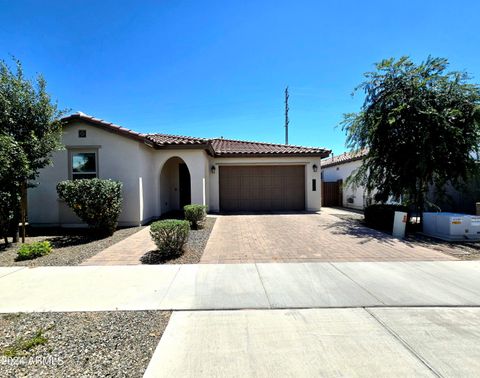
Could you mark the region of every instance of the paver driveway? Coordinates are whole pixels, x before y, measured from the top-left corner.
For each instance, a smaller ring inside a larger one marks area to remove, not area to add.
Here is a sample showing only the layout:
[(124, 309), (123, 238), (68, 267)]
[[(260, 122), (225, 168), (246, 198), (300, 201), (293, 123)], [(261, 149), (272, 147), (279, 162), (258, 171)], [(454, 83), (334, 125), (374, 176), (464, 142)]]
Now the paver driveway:
[(333, 214), (342, 210), (324, 209), (321, 214), (246, 215), (220, 216), (217, 220), (200, 263), (234, 263), (257, 262), (309, 262), (332, 261), (403, 261), (426, 260), (454, 260), (453, 257), (434, 250), (404, 242), (383, 233), (362, 226), (356, 222), (343, 220)]

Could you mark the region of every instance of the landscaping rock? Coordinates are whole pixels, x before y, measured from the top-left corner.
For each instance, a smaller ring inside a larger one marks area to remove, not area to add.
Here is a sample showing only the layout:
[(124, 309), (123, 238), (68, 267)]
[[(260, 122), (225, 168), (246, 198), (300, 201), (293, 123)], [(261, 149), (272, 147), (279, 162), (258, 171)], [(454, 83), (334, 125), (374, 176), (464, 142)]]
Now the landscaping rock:
[(49, 254), (32, 260), (16, 261), (17, 254), (17, 250), (21, 247), (21, 243), (12, 244), (5, 249), (0, 249), (0, 266), (27, 266), (31, 267), (40, 266), (68, 266), (77, 265), (106, 248), (141, 230), (144, 227), (131, 227), (117, 230), (112, 236), (100, 239), (95, 238), (88, 230), (64, 230), (65, 234), (61, 235), (58, 231), (52, 235), (27, 237), (26, 243), (49, 240), (54, 250)]
[[(61, 376), (84, 377), (103, 377), (107, 376), (124, 377), (141, 377), (147, 366), (169, 320), (170, 312), (160, 311), (118, 311), (114, 312), (43, 313), (0, 314), (0, 367), (1, 375), (11, 377), (36, 376), (55, 377)], [(7, 358), (4, 354), (5, 350), (20, 338), (27, 340), (35, 335), (39, 330), (43, 330), (42, 334), (47, 340), (44, 344), (36, 346), (14, 357)]]
[(156, 251), (151, 251), (142, 256), (141, 261), (144, 264), (161, 264), (165, 263), (172, 264), (195, 264), (199, 262), (201, 258), (216, 220), (214, 217), (207, 217), (203, 226), (203, 228), (196, 230), (190, 230), (187, 242), (184, 248), (184, 253), (180, 255), (170, 256), (166, 256), (161, 254)]

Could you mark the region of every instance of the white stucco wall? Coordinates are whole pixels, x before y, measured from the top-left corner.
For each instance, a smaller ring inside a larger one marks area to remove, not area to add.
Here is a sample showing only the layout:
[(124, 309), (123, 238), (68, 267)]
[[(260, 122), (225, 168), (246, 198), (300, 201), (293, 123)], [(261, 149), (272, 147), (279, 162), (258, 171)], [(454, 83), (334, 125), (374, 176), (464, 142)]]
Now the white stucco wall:
[[(40, 225), (57, 225), (61, 223), (65, 225), (81, 224), (81, 222), (59, 198), (55, 190), (58, 182), (69, 179), (69, 149), (98, 149), (98, 178), (119, 180), (123, 183), (123, 205), (122, 212), (119, 218), (119, 225), (138, 225), (141, 221), (139, 186), (139, 177), (142, 177), (144, 190), (148, 185), (148, 177), (144, 175), (146, 169), (145, 163), (149, 152), (152, 148), (147, 146), (142, 143), (79, 121), (70, 125), (65, 128), (62, 141), (66, 149), (53, 154), (53, 166), (47, 167), (41, 171), (37, 181), (38, 187), (28, 190), (29, 208), (28, 214), (30, 223)], [(79, 129), (87, 130), (87, 138), (78, 138)], [(147, 191), (143, 198), (148, 200), (153, 195)], [(144, 216), (149, 214), (148, 210)]]
[[(53, 165), (41, 170), (36, 187), (28, 190), (29, 208), (28, 214), (31, 225), (48, 226), (62, 225), (67, 226), (81, 225), (81, 221), (58, 197), (56, 190), (57, 182), (70, 179), (69, 150), (95, 149), (98, 154), (98, 177), (104, 179), (113, 179), (123, 182), (123, 206), (119, 221), (119, 226), (130, 226), (143, 224), (178, 206), (179, 193), (178, 170), (172, 170), (165, 172), (169, 180), (161, 180), (161, 173), (165, 163), (175, 156), (186, 164), (190, 174), (192, 203), (206, 205), (210, 212), (219, 211), (219, 165), (285, 165), (292, 164), (305, 166), (305, 187), (306, 209), (312, 211), (320, 210), (321, 203), (321, 189), (320, 170), (313, 172), (312, 165), (320, 166), (320, 158), (308, 157), (212, 158), (204, 149), (186, 148), (165, 148), (155, 149), (143, 143), (80, 121), (70, 124), (65, 128), (62, 141), (67, 149), (53, 153)], [(87, 131), (87, 138), (78, 138), (79, 129)], [(317, 191), (312, 191), (312, 179), (317, 179)], [(211, 166), (216, 166), (216, 173), (211, 172)]]
[[(210, 158), (209, 162), (210, 169), (213, 164), (216, 168), (215, 173), (211, 173), (209, 168), (208, 174), (210, 178), (210, 186), (209, 190), (210, 196), (210, 211), (215, 212), (219, 211), (220, 206), (219, 201), (219, 167), (223, 165), (305, 165), (305, 190), (306, 209), (309, 211), (320, 211), (321, 202), (320, 168), (314, 173), (312, 168), (314, 164), (320, 167), (320, 158), (312, 157), (280, 157), (232, 158), (228, 158)], [(312, 190), (312, 179), (317, 179), (317, 191)]]
[[(362, 160), (358, 160), (329, 167), (322, 167), (322, 181), (327, 182), (335, 182), (339, 180), (343, 180), (343, 189), (342, 187), (343, 195), (342, 202), (344, 207), (348, 207), (358, 209), (363, 209), (364, 207), (365, 200), (364, 196), (365, 190), (363, 186), (356, 187), (348, 186), (345, 183), (347, 179), (354, 171), (360, 167)], [(348, 203), (348, 198), (353, 198), (353, 203)]]
[[(160, 181), (161, 171), (165, 163), (172, 157), (179, 157), (187, 166), (190, 174), (191, 186), (191, 200), (192, 204), (200, 204), (208, 206), (209, 198), (203, 196), (204, 188), (207, 184), (206, 182), (208, 178), (206, 174), (208, 170), (208, 155), (204, 150), (196, 149), (160, 149), (155, 152), (153, 159), (154, 172), (157, 182), (159, 201), (157, 209), (157, 213), (161, 213), (161, 209), (165, 202), (162, 193), (162, 186), (164, 193), (168, 186), (160, 185)], [(178, 182), (178, 172), (174, 173), (171, 173), (175, 182)]]

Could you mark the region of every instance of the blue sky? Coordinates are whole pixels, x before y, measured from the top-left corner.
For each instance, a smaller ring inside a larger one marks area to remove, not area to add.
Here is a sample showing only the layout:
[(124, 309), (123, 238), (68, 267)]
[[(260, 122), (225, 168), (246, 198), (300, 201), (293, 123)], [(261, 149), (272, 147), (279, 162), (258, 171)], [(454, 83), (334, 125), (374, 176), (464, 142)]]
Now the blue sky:
[(286, 85), (290, 86), (290, 143), (311, 146), (325, 146), (337, 153), (344, 151), (345, 134), (336, 125), (341, 121), (343, 113), (357, 111), (362, 101), (362, 94), (351, 97), (352, 89), (362, 81), (362, 74), (383, 58), (408, 55), (419, 62), (429, 55), (448, 57), (452, 69), (467, 70), (480, 82), (480, 33), (478, 27), (479, 3), (474, 1), (242, 1), (57, 1), (0, 1), (0, 58), (9, 59), (10, 53), (21, 60), (28, 75), (43, 73), (47, 80), (49, 90), (61, 107), (84, 112), (141, 132), (159, 132), (208, 137), (218, 137), (277, 142), (284, 142), (283, 92)]

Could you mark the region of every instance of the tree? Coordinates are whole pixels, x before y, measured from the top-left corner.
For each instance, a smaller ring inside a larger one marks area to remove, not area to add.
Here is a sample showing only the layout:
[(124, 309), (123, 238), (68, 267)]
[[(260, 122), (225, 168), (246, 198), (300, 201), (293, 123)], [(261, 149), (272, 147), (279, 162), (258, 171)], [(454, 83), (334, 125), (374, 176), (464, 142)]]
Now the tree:
[(455, 184), (464, 179), (477, 168), (473, 152), (477, 151), (480, 139), (480, 93), (479, 86), (471, 83), (468, 74), (461, 72), (446, 72), (448, 59), (428, 57), (426, 61), (416, 66), (407, 56), (397, 60), (393, 59), (384, 60), (376, 65), (376, 71), (364, 74), (366, 80), (355, 89), (354, 93), (362, 89), (366, 96), (360, 113), (345, 114), (342, 126), (347, 135), (347, 146), (352, 150), (368, 149), (362, 165), (352, 176), (348, 182), (352, 185), (365, 185), (368, 192), (373, 193), (376, 201), (383, 202), (392, 197), (397, 200), (403, 198), (405, 202), (413, 205), (419, 214), (424, 210), (426, 203), (426, 194), (430, 185), (442, 186), (449, 181)]
[(61, 147), (60, 140), (62, 127), (60, 119), (65, 112), (58, 110), (57, 104), (53, 102), (46, 90), (46, 82), (40, 74), (34, 81), (25, 78), (21, 63), (14, 59), (15, 67), (14, 71), (5, 61), (0, 61), (0, 135), (7, 136), (13, 139), (21, 150), (27, 162), (28, 172), (23, 182), (17, 182), (18, 178), (12, 171), (8, 170), (4, 173), (12, 176), (1, 177), (2, 181), (11, 182), (13, 186), (17, 188), (17, 192), (11, 200), (18, 203), (13, 208), (14, 213), (11, 222), (17, 225), (19, 220), (19, 195), (18, 191), (25, 183), (26, 179), (33, 180), (37, 177), (39, 170), (51, 162), (51, 152)]
[(10, 136), (0, 135), (0, 237), (4, 239), (6, 245), (8, 241), (7, 237), (11, 227), (11, 222), (14, 218), (19, 206), (21, 189), (21, 185), (27, 178), (29, 170), (28, 165), (28, 160), (19, 144)]

